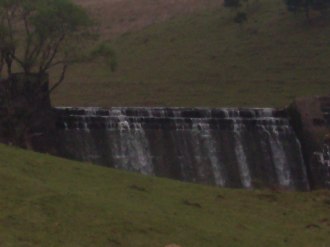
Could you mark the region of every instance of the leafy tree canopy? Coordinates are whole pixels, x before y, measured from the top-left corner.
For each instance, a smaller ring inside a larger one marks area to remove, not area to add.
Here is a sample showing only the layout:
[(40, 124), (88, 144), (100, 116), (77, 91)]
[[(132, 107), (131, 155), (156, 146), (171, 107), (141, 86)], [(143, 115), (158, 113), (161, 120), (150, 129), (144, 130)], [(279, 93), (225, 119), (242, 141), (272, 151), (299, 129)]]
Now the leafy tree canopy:
[[(107, 42), (99, 44), (95, 25), (83, 8), (68, 0), (0, 0), (0, 141), (2, 137), (7, 142), (26, 147), (30, 147), (30, 138), (36, 129), (46, 132), (52, 127), (51, 109), (49, 94), (62, 83), (68, 66), (75, 63), (102, 57), (114, 70), (115, 65), (114, 54)], [(51, 87), (48, 86), (48, 72), (55, 67), (59, 67), (60, 75), (58, 80), (53, 82)]]
[[(90, 57), (86, 56), (87, 52), (91, 46), (91, 42), (97, 41), (97, 37), (92, 21), (84, 9), (68, 0), (0, 0), (0, 70), (2, 78), (4, 74), (10, 75), (13, 71), (28, 74), (35, 73), (40, 74), (47, 73), (48, 70), (56, 66), (61, 66), (62, 70), (62, 74), (59, 83), (63, 80), (67, 66), (73, 63), (78, 62)], [(104, 43), (96, 55), (100, 55), (102, 51), (106, 51), (107, 55), (114, 56), (109, 51), (109, 46), (106, 50)]]

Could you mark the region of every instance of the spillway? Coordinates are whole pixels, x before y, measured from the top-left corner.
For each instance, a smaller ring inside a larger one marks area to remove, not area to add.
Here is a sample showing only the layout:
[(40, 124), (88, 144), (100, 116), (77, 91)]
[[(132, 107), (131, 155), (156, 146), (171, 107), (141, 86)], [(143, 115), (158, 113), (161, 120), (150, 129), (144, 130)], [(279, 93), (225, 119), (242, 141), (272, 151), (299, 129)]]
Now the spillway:
[(269, 108), (218, 108), (214, 109), (202, 108), (178, 108), (116, 107), (108, 109), (87, 107), (87, 108), (60, 107), (55, 109), (57, 114), (57, 137), (60, 143), (59, 152), (64, 157), (91, 162), (97, 164), (141, 173), (147, 175), (153, 175), (177, 179), (184, 181), (234, 188), (253, 188), (266, 187), (305, 190), (309, 188), (305, 165), (302, 156), (300, 144), (291, 126), (285, 110), (281, 110)]

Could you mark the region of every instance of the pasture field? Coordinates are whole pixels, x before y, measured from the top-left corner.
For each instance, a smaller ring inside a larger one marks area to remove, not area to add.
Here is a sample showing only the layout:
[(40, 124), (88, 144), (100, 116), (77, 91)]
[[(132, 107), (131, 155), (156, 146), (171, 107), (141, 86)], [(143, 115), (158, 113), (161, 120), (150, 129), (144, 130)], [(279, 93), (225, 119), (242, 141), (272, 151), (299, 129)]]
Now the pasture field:
[[(310, 26), (302, 16), (292, 14), (287, 12), (282, 0), (251, 1), (247, 10), (248, 22), (241, 26), (232, 22), (234, 13), (210, 0), (201, 7), (201, 1), (180, 1), (176, 4), (171, 1), (132, 1), (125, 0), (105, 2), (81, 0), (98, 19), (102, 36), (111, 43), (117, 54), (118, 66), (117, 71), (112, 74), (107, 66), (95, 63), (79, 65), (71, 68), (64, 84), (54, 93), (53, 98), (53, 105), (98, 106), (207, 106), (211, 107), (232, 106), (270, 106), (281, 107), (287, 105), (296, 97), (315, 95), (327, 95), (330, 91), (330, 42), (330, 20), (321, 20), (316, 16)], [(139, 8), (137, 3), (146, 4), (146, 8)], [(103, 11), (110, 11), (113, 15), (106, 15)], [(114, 10), (118, 7), (118, 13)]]
[(132, 247), (157, 246), (162, 247), (168, 244), (175, 243), (185, 247), (253, 246), (328, 247), (330, 240), (330, 191), (298, 192), (286, 192), (262, 190), (249, 191), (243, 190), (223, 189), (179, 182), (161, 178), (149, 177), (103, 167), (56, 158), (51, 156), (0, 145), (0, 246), (119, 246)]

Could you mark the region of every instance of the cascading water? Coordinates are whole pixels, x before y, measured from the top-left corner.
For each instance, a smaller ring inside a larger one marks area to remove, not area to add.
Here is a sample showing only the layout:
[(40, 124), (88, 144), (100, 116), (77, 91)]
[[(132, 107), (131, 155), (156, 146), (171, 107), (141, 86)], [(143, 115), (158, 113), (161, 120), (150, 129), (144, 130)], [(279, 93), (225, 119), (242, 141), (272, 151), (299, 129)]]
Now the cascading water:
[(292, 189), (308, 189), (306, 173), (298, 141), (291, 127), (284, 111), (265, 108), (237, 109), (231, 108), (217, 109), (195, 108), (118, 108), (109, 109), (95, 108), (57, 108), (58, 118), (58, 137), (61, 144), (60, 151), (63, 156), (76, 159), (89, 161), (99, 164), (139, 172), (143, 174), (162, 176), (188, 181), (227, 187), (239, 187), (250, 188), (262, 186), (271, 186)]
[[(123, 168), (127, 170), (139, 172), (143, 174), (149, 175), (153, 174), (153, 171), (150, 150), (148, 142), (146, 138), (145, 133), (140, 123), (133, 123), (131, 127), (123, 114), (118, 117), (119, 121), (118, 125), (119, 133), (119, 137), (114, 139), (112, 142), (113, 158), (113, 164), (115, 168)], [(109, 128), (108, 131), (112, 131)]]
[(291, 181), (290, 176), (289, 166), (286, 155), (285, 156), (285, 151), (281, 142), (279, 139), (279, 134), (275, 127), (274, 126), (271, 132), (266, 129), (268, 128), (263, 128), (268, 137), (268, 139), (272, 153), (273, 160), (275, 164), (275, 168), (278, 180), (280, 186), (290, 186)]
[(211, 166), (214, 178), (215, 184), (222, 187), (225, 186), (225, 180), (224, 173), (222, 169), (222, 166), (217, 155), (216, 146), (215, 148), (216, 143), (213, 137), (211, 132), (210, 125), (206, 122), (201, 119), (194, 119), (192, 127), (193, 144), (193, 150), (192, 154), (195, 154), (195, 157), (199, 163), (199, 167), (203, 167), (204, 162), (209, 162)]
[(237, 159), (238, 166), (240, 174), (242, 184), (244, 188), (251, 188), (252, 184), (250, 172), (248, 165), (247, 160), (242, 142), (242, 138), (241, 133), (243, 131), (244, 125), (243, 127), (241, 123), (240, 125), (240, 119), (236, 120), (237, 119), (233, 120), (234, 127), (235, 145), (235, 152)]

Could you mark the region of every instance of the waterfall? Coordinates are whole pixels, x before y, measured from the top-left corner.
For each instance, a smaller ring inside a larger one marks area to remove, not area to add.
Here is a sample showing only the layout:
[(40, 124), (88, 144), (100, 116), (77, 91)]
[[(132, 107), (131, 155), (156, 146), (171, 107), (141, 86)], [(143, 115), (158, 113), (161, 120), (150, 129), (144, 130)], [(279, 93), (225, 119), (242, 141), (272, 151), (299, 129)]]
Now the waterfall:
[(193, 182), (212, 184), (223, 187), (236, 187), (253, 188), (256, 181), (259, 186), (276, 186), (292, 189), (308, 189), (308, 182), (305, 168), (301, 153), (300, 143), (290, 125), (285, 111), (268, 108), (219, 108), (215, 109), (199, 108), (170, 108), (116, 107), (108, 109), (98, 108), (75, 108), (65, 107), (56, 109), (58, 116), (58, 137), (61, 143), (59, 153), (65, 157), (83, 160), (149, 175), (163, 176)]
[(239, 120), (233, 120), (234, 128), (234, 136), (236, 145), (235, 146), (235, 151), (237, 159), (242, 184), (244, 188), (251, 188), (252, 186), (252, 181), (249, 169), (247, 162), (247, 160), (242, 142), (242, 138), (241, 133), (243, 127), (239, 122)]
[(278, 180), (280, 186), (285, 187), (290, 187), (291, 183), (291, 181), (289, 167), (287, 159), (286, 154), (282, 145), (281, 144), (279, 137), (279, 133), (276, 128), (277, 127), (272, 127), (271, 131), (267, 129), (267, 128), (263, 126), (263, 131), (267, 134), (270, 145), (273, 160)]
[(217, 151), (215, 145), (215, 141), (213, 137), (210, 129), (210, 125), (206, 122), (204, 122), (200, 119), (194, 119), (193, 122), (192, 131), (194, 139), (194, 153), (199, 161), (198, 163), (206, 162), (203, 157), (207, 158), (211, 165), (215, 181), (214, 180), (215, 184), (222, 187), (225, 186), (226, 181), (224, 176), (223, 165), (221, 164), (217, 155)]
[(133, 123), (133, 126), (131, 127), (125, 116), (119, 111), (118, 117), (119, 121), (118, 126), (119, 138), (115, 138), (113, 142), (113, 146), (112, 150), (114, 162), (114, 167), (118, 168), (122, 168), (131, 171), (136, 171), (146, 175), (152, 175), (153, 171), (152, 160), (150, 152), (149, 144), (144, 131), (140, 123)]

